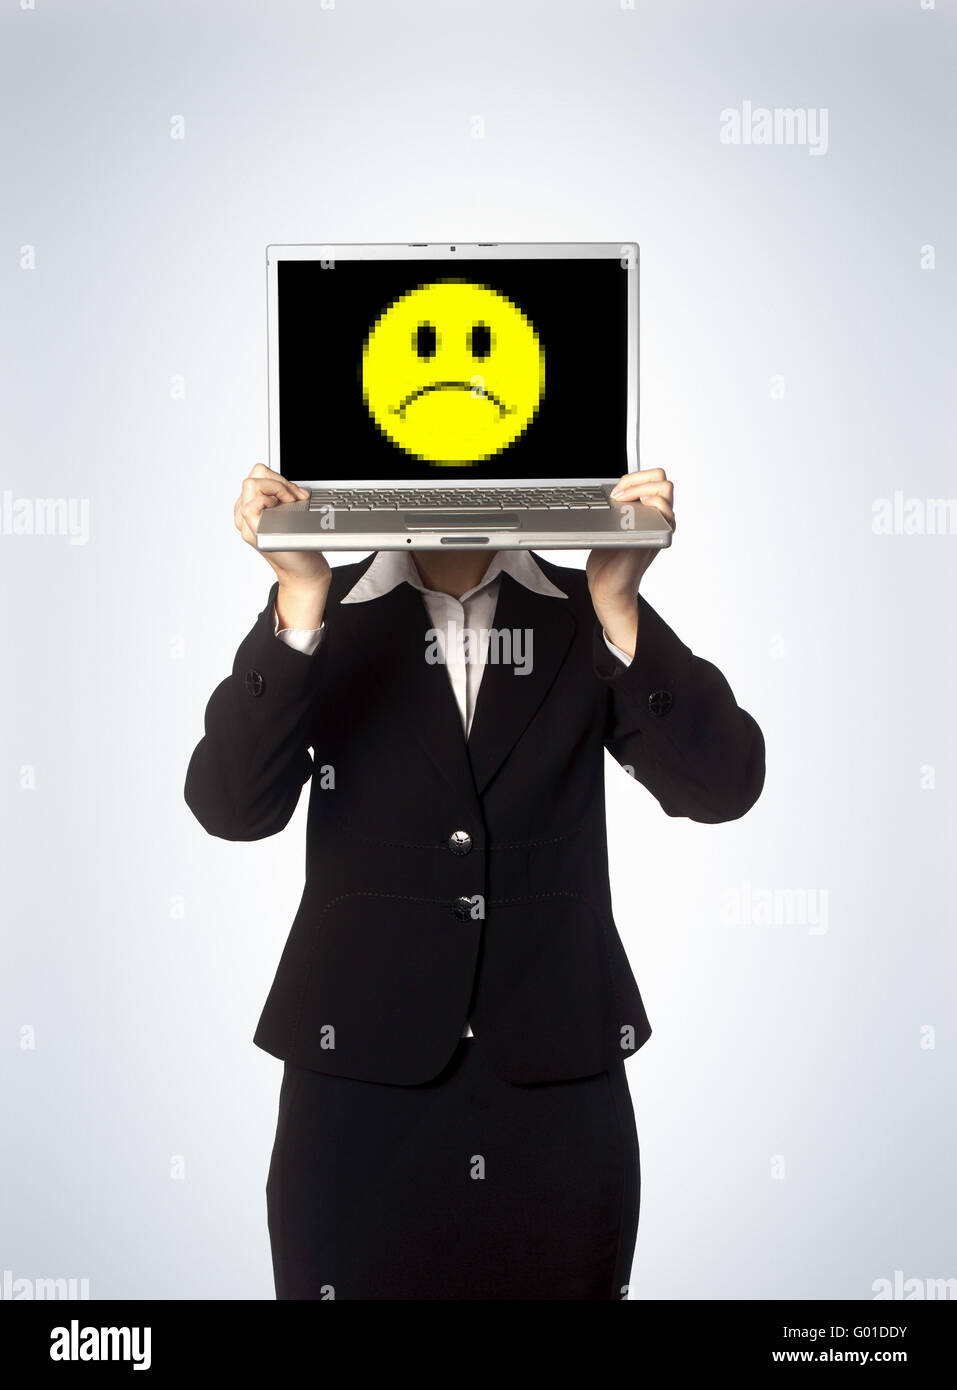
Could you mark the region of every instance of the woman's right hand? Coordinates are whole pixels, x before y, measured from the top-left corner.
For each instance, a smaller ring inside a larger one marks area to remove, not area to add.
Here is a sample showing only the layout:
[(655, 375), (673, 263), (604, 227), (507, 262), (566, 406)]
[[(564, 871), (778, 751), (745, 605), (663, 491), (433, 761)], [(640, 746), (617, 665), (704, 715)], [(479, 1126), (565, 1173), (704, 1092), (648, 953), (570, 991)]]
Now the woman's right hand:
[(276, 607), (281, 627), (313, 629), (320, 627), (331, 574), (331, 569), (323, 553), (317, 550), (259, 551), (256, 538), (260, 516), (265, 509), (286, 502), (302, 501), (309, 497), (308, 490), (286, 479), (261, 463), (257, 463), (243, 482), (240, 495), (234, 506), (234, 523), (245, 541), (260, 553), (273, 569), (279, 581), (279, 590)]

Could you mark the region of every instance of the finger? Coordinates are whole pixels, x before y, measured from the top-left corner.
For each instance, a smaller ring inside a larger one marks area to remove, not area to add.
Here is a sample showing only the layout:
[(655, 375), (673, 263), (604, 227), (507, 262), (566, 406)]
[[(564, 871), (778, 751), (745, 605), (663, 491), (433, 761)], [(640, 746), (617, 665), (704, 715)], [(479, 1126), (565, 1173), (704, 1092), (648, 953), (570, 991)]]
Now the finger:
[(674, 503), (673, 490), (666, 485), (661, 485), (634, 491), (630, 491), (615, 499), (616, 505), (621, 506), (638, 502), (644, 503), (658, 497), (673, 509)]
[(239, 509), (243, 525), (255, 535), (258, 531), (258, 523), (263, 511), (279, 504), (277, 499), (263, 496), (245, 504)]
[(267, 479), (284, 483), (303, 497), (309, 496), (309, 490), (287, 479), (283, 476), (260, 462), (255, 465), (248, 476), (251, 479)]
[[(233, 511), (234, 523), (237, 529), (242, 529), (242, 513), (244, 508), (251, 505), (253, 499), (246, 499), (241, 495), (235, 502)], [(299, 500), (294, 497), (288, 499), (277, 494), (268, 496), (268, 500), (263, 500), (263, 505), (275, 506), (282, 501), (290, 501)], [(303, 496), (308, 498), (308, 491), (303, 489)], [(265, 499), (267, 495), (257, 494)]]
[(644, 495), (659, 494), (671, 500), (674, 495), (674, 484), (667, 480), (638, 483), (631, 482), (620, 484), (612, 494), (617, 500), (622, 497), (633, 498)]
[(245, 502), (260, 494), (275, 496), (278, 500), (287, 502), (300, 500), (290, 483), (280, 477), (272, 478), (259, 477), (261, 478), (248, 478), (243, 481), (241, 495)]
[(277, 500), (264, 498), (259, 501), (255, 501), (240, 508), (240, 525), (254, 537), (258, 531), (258, 524), (263, 511), (278, 504)]
[(664, 470), (660, 468), (653, 468), (629, 473), (621, 476), (616, 485), (616, 489), (626, 484), (638, 482), (657, 481), (666, 481), (666, 475)]
[(237, 509), (240, 516), (248, 519), (257, 518), (265, 506), (267, 501), (266, 494), (257, 494), (252, 497), (240, 499)]
[(250, 471), (249, 478), (262, 478), (283, 479), (283, 475), (271, 469), (261, 462), (257, 462)]
[(258, 526), (258, 521), (263, 511), (280, 505), (281, 499), (270, 496), (262, 495), (243, 505), (241, 511), (245, 519), (250, 525)]
[(676, 529), (676, 523), (674, 511), (667, 501), (667, 500), (660, 496), (644, 497), (640, 499), (642, 505), (653, 506), (664, 516), (673, 530)]
[(243, 534), (245, 523), (243, 513), (243, 503), (242, 498), (238, 498), (234, 506), (234, 524), (239, 531)]
[(650, 494), (639, 497), (624, 499), (621, 506), (631, 508), (636, 504), (644, 506), (653, 506), (666, 517), (672, 530), (676, 529), (676, 524), (674, 511), (669, 500), (661, 494)]
[(242, 485), (241, 494), (244, 498), (249, 498), (259, 493), (282, 496), (283, 494), (294, 495), (292, 485), (282, 478), (250, 478), (244, 480)]

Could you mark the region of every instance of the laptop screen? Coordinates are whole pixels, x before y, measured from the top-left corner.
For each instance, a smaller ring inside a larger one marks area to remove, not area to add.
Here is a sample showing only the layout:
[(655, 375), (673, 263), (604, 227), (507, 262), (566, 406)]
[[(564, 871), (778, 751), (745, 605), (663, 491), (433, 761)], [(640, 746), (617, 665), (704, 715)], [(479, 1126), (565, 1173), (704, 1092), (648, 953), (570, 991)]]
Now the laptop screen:
[(618, 259), (463, 260), (339, 260), (325, 269), (319, 260), (280, 260), (277, 267), (280, 446), (282, 472), (286, 477), (380, 483), (403, 479), (445, 482), (472, 479), (616, 477), (627, 470), (626, 446), (628, 273)]

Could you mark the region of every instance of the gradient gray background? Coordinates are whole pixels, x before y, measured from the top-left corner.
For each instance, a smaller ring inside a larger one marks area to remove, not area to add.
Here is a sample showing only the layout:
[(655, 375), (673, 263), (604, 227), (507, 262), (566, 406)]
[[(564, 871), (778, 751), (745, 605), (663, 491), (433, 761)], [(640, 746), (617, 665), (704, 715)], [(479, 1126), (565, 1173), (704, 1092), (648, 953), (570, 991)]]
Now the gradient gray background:
[[(643, 593), (694, 651), (717, 663), (768, 739), (767, 789), (746, 819), (717, 827), (673, 819), (609, 760), (610, 850), (617, 917), (655, 1032), (628, 1068), (641, 1140), (643, 1188), (633, 1298), (871, 1298), (875, 1279), (956, 1277), (954, 1186), (954, 589), (955, 535), (874, 535), (875, 499), (953, 492), (954, 11), (918, 3), (527, 3), (252, 2), (53, 3), (23, 13), (12, 0), (2, 11), (2, 487), (16, 496), (88, 499), (89, 540), (0, 534), (7, 640), (2, 696), (3, 867), (1, 1271), (90, 1278), (93, 1297), (273, 1298), (264, 1191), (282, 1066), (250, 1041), (301, 892), (306, 795), (283, 835), (249, 845), (208, 838), (184, 806), (183, 779), (208, 698), (264, 603), (273, 574), (232, 529), (240, 479), (266, 454), (265, 245), (271, 241), (637, 239), (642, 249), (642, 460), (675, 480), (678, 536), (645, 577)], [(719, 113), (743, 104), (828, 109), (828, 150), (722, 145)], [(743, 885), (827, 895), (828, 923), (728, 923), (726, 895)]]

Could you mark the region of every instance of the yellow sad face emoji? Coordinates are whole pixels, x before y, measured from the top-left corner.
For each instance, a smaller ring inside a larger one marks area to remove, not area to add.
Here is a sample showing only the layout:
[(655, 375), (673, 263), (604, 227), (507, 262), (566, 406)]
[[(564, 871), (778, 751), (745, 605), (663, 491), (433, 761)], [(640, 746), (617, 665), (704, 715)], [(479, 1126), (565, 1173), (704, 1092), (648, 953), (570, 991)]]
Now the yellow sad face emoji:
[(378, 427), (393, 443), (420, 460), (453, 467), (482, 460), (504, 449), (524, 431), (536, 413), (544, 391), (545, 373), (544, 352), (532, 322), (508, 297), (486, 286), (450, 280), (418, 287), (392, 302), (377, 319), (364, 342), (361, 375), (365, 402)]

